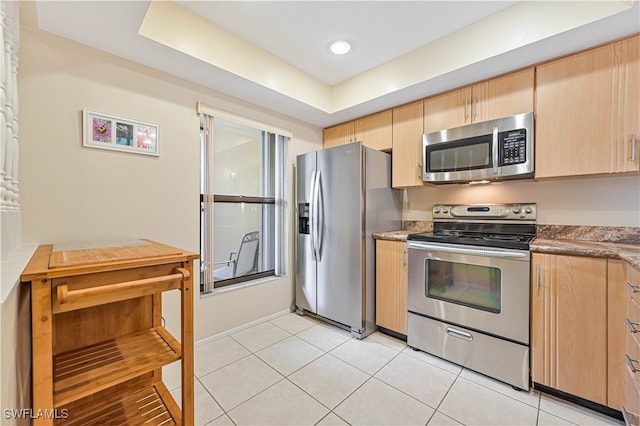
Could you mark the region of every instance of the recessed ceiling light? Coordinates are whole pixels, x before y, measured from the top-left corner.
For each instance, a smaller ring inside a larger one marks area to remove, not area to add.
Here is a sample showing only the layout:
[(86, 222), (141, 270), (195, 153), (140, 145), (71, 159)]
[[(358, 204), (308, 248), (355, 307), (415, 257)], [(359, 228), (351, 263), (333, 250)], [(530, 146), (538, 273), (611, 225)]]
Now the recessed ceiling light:
[(330, 49), (333, 53), (337, 55), (341, 55), (345, 54), (350, 51), (351, 47), (351, 46), (348, 42), (344, 41), (337, 41), (332, 44)]

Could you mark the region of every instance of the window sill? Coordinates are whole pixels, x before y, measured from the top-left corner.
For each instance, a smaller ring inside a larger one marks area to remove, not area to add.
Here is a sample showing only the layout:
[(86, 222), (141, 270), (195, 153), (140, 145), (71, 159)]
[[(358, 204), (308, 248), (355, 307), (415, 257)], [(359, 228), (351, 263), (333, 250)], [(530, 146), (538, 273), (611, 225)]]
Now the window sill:
[(274, 275), (267, 277), (258, 279), (244, 282), (233, 285), (226, 286), (218, 288), (206, 293), (200, 293), (200, 297), (206, 297), (242, 289), (254, 286), (263, 284), (284, 278), (287, 276), (285, 275), (278, 276)]

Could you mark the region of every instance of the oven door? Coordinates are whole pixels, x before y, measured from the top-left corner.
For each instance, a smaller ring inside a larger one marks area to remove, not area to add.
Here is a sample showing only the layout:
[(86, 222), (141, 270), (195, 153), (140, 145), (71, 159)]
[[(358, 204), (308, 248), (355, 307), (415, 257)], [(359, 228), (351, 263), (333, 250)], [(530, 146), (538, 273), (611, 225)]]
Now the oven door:
[(530, 256), (529, 251), (450, 244), (417, 242), (410, 241), (408, 245), (408, 310), (417, 314), (525, 344), (529, 343)]

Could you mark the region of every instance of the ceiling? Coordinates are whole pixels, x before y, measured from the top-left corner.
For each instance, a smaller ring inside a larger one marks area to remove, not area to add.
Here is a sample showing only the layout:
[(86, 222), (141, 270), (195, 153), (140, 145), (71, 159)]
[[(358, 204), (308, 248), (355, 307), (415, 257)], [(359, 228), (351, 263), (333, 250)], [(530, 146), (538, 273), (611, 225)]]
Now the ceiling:
[[(325, 1), (307, 2), (228, 2), (178, 1), (177, 3), (218, 26), (250, 42), (328, 85), (334, 85), (378, 66), (508, 7), (516, 1), (491, 2), (475, 1), (429, 1), (329, 2)], [(353, 44), (352, 50), (347, 56), (336, 56), (329, 51), (330, 44), (339, 39), (343, 39)]]
[[(255, 104), (314, 125), (324, 127), (348, 120), (640, 31), (640, 7), (637, 1), (608, 0), (604, 1), (362, 1), (343, 2), (323, 1), (88, 1), (48, 1), (35, 2), (39, 28)], [(343, 56), (331, 55), (329, 45), (338, 38), (352, 43), (352, 51)]]

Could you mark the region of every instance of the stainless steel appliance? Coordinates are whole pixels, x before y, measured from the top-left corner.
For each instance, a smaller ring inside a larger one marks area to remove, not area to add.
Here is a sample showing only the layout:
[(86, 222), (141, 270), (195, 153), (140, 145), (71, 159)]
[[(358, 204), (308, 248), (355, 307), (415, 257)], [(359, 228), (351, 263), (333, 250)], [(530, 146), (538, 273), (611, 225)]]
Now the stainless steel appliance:
[(491, 181), (509, 179), (533, 177), (534, 171), (534, 116), (532, 112), (490, 121), (477, 123), (423, 135), (423, 181), (435, 184), (478, 181), (486, 180)]
[(297, 216), (295, 305), (298, 312), (313, 314), (349, 329), (355, 337), (362, 338), (375, 330), (375, 266), (373, 232), (401, 228), (401, 207), (402, 197), (400, 191), (391, 189), (391, 170), (390, 155), (363, 146), (361, 142), (349, 144), (298, 156), (296, 171)]
[(432, 233), (412, 234), (408, 236), (408, 344), (412, 346), (510, 384), (521, 389), (529, 389), (529, 361), (530, 259), (529, 244), (536, 235), (536, 204), (523, 204), (451, 205), (437, 205), (433, 207), (434, 229)]

